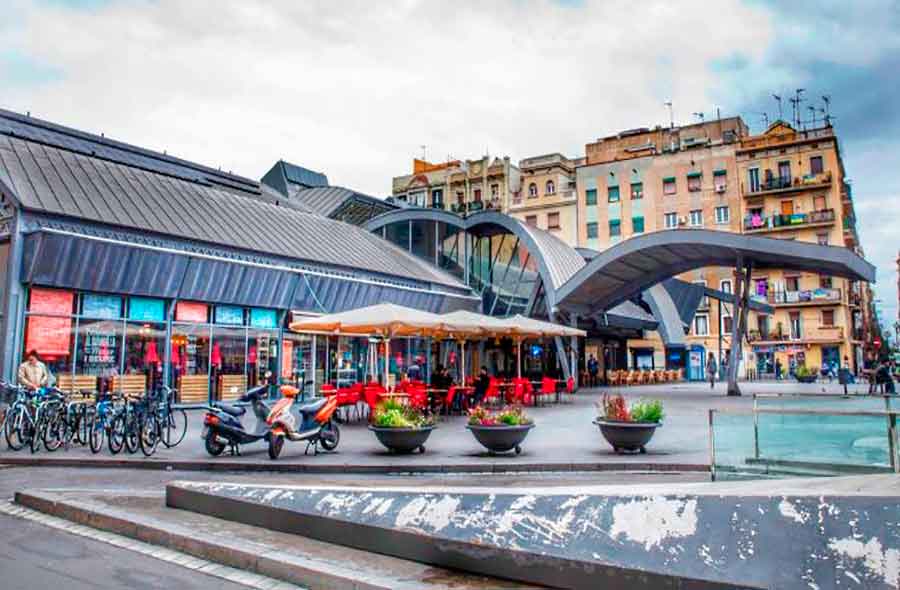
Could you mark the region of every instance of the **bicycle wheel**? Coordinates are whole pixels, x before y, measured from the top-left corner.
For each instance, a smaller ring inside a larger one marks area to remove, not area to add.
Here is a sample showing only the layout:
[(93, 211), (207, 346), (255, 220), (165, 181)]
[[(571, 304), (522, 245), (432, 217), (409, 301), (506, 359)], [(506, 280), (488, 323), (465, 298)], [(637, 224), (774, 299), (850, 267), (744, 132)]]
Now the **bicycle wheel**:
[(110, 425), (107, 438), (108, 448), (112, 454), (118, 454), (123, 448), (125, 443), (126, 417), (123, 410), (115, 414)]
[(103, 444), (105, 428), (102, 418), (98, 413), (92, 411), (89, 429), (88, 443), (93, 454), (99, 453)]
[(41, 433), (41, 438), (47, 451), (52, 452), (60, 448), (67, 439), (67, 423), (64, 416), (58, 411), (52, 411), (45, 419)]
[(146, 456), (152, 456), (155, 452), (160, 441), (160, 429), (158, 419), (153, 412), (145, 414), (141, 420), (139, 442), (141, 451)]
[(6, 420), (4, 428), (4, 434), (7, 445), (10, 449), (16, 451), (20, 450), (24, 447), (25, 443), (20, 434), (21, 424), (24, 418), (25, 407), (18, 405), (13, 405), (7, 412)]
[(31, 452), (34, 453), (39, 450), (43, 439), (43, 431), (46, 421), (42, 414), (39, 413), (32, 430), (30, 434), (29, 444)]
[(78, 443), (86, 446), (90, 444), (90, 437), (92, 436), (93, 418), (96, 410), (93, 405), (83, 404), (76, 413), (76, 438)]
[(176, 446), (185, 438), (187, 427), (187, 414), (185, 410), (181, 409), (177, 409), (169, 412), (166, 418), (166, 422), (162, 430), (162, 436), (161, 440), (168, 449)]
[(127, 413), (125, 432), (125, 448), (130, 454), (134, 454), (139, 451), (140, 445), (139, 439), (140, 437), (140, 418), (136, 412)]

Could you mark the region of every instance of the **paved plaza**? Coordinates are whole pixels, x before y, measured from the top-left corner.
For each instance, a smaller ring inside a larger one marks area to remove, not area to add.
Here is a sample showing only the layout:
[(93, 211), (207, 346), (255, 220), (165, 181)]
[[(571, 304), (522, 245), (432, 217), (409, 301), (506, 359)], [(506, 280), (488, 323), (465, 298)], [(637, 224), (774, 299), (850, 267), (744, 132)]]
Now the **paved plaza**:
[[(578, 470), (579, 466), (629, 464), (678, 470), (703, 470), (709, 466), (708, 410), (750, 410), (754, 394), (838, 394), (841, 390), (837, 383), (800, 384), (792, 381), (743, 383), (743, 397), (726, 397), (723, 383), (711, 390), (705, 383), (681, 383), (628, 387), (582, 389), (567, 402), (529, 409), (537, 425), (524, 443), (522, 455), (489, 456), (465, 428), (465, 416), (442, 416), (426, 447), (425, 454), (396, 455), (388, 453), (368, 430), (365, 421), (353, 421), (341, 425), (341, 441), (336, 452), (304, 455), (305, 443), (287, 443), (277, 465), (329, 466), (365, 469), (389, 465), (397, 471), (423, 469), (491, 470), (493, 466), (522, 466), (524, 470)], [(622, 393), (630, 401), (641, 397), (661, 399), (665, 405), (664, 426), (657, 431), (645, 454), (615, 454), (592, 422), (596, 414), (595, 406), (606, 392)], [(15, 452), (3, 448), (0, 458), (45, 459), (75, 459), (101, 462), (120, 461), (171, 463), (176, 465), (180, 461), (272, 465), (263, 442), (242, 447), (240, 457), (226, 454), (215, 459), (207, 454), (200, 436), (202, 411), (190, 411), (188, 432), (182, 444), (172, 450), (161, 447), (152, 458), (124, 453), (114, 456), (105, 449), (95, 456), (87, 448), (75, 447), (50, 453), (44, 450), (32, 454), (26, 450)], [(855, 393), (865, 393), (866, 385), (855, 385), (850, 388)]]

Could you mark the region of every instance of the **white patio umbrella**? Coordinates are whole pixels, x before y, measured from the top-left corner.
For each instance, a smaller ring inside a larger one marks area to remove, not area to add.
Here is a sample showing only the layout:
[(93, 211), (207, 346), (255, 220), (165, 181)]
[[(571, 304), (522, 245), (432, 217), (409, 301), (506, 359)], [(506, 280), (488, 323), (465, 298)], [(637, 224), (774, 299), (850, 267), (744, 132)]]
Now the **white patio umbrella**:
[(464, 310), (459, 310), (441, 316), (444, 322), (448, 336), (457, 340), (460, 346), (460, 378), (464, 383), (465, 373), (465, 339), (505, 336), (510, 336), (516, 333), (516, 328), (500, 318), (495, 317)]
[[(518, 314), (505, 320), (523, 331), (532, 331), (538, 333), (543, 337), (563, 337), (568, 336), (573, 337), (582, 336), (586, 336), (586, 331), (580, 329), (535, 319)], [(521, 365), (519, 362), (519, 376), (521, 376)], [(517, 355), (519, 347), (517, 344)]]

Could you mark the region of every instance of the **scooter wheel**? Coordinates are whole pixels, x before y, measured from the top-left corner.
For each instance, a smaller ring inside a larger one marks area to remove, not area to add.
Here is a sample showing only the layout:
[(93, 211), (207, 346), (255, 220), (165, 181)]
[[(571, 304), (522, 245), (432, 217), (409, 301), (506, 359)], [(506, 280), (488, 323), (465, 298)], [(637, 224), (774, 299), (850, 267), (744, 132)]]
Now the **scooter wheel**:
[(520, 446), (517, 445), (514, 450), (515, 450), (515, 454), (517, 455), (521, 454), (522, 450)]
[(425, 453), (425, 449), (426, 450), (424, 445), (420, 445), (418, 448), (419, 452), (423, 454)]
[(212, 456), (218, 456), (222, 454), (226, 447), (224, 443), (219, 442), (216, 438), (214, 434), (210, 433), (205, 440), (205, 447), (207, 452)]
[(268, 445), (268, 452), (270, 459), (274, 460), (278, 458), (280, 454), (284, 444), (284, 437), (279, 435), (274, 435), (270, 437)]

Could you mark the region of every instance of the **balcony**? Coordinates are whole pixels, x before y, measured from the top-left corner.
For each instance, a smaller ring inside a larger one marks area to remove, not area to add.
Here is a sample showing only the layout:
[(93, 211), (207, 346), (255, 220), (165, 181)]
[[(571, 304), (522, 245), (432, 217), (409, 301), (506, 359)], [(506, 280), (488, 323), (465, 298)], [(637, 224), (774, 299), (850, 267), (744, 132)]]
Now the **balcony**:
[(841, 289), (831, 288), (818, 288), (820, 289), (808, 290), (787, 291), (769, 292), (767, 299), (768, 303), (775, 306), (808, 306), (833, 304), (842, 302), (842, 293)]
[(742, 183), (741, 186), (744, 196), (760, 196), (770, 194), (780, 194), (804, 190), (824, 188), (831, 185), (832, 179), (832, 173), (829, 171), (820, 174), (797, 177), (781, 176), (768, 178), (755, 187), (749, 187)]
[(799, 213), (787, 215), (782, 214), (765, 217), (754, 215), (745, 216), (744, 223), (744, 230), (748, 233), (758, 233), (790, 230), (813, 227), (821, 227), (831, 225), (835, 222), (835, 213), (833, 209), (826, 209), (807, 213)]
[(767, 334), (761, 334), (759, 331), (753, 330), (748, 331), (748, 339), (751, 343), (758, 344), (824, 344), (839, 343), (844, 340), (844, 328), (841, 326), (827, 326), (805, 327), (801, 328), (800, 333), (793, 336), (785, 332), (771, 332)]

